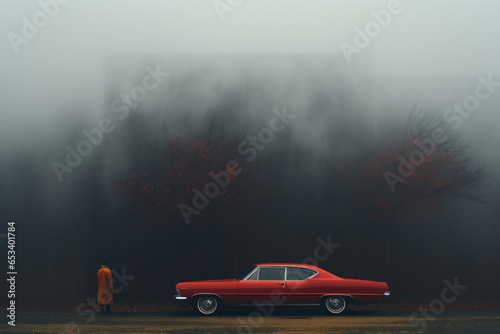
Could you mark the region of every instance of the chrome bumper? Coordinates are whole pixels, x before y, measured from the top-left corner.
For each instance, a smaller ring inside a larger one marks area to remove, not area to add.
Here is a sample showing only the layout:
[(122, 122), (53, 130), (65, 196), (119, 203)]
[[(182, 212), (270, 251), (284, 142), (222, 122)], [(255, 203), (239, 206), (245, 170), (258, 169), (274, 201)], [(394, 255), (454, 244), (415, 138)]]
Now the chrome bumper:
[(384, 295), (383, 301), (387, 301), (389, 298), (391, 293), (389, 292), (391, 291), (386, 291), (385, 290)]
[(182, 303), (187, 301), (187, 297), (185, 297), (181, 296), (179, 291), (180, 290), (176, 289), (176, 294), (174, 296), (175, 300)]

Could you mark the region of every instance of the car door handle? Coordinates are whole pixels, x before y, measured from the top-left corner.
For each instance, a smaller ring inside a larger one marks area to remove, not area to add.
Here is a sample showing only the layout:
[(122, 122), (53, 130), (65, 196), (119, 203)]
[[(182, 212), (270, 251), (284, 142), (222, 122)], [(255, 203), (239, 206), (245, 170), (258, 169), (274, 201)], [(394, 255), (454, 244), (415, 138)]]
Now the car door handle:
[(286, 282), (279, 282), (277, 283), (282, 285), (282, 287), (285, 287), (286, 286)]

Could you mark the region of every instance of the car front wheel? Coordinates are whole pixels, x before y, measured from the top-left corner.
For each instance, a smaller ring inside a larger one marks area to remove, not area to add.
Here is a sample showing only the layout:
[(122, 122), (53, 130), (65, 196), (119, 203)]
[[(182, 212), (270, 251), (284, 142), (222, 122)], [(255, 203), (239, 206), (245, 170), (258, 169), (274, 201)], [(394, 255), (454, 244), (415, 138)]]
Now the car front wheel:
[(345, 298), (341, 296), (329, 296), (324, 299), (324, 306), (327, 312), (331, 314), (339, 314), (343, 313), (346, 309), (347, 304)]
[(214, 313), (217, 309), (218, 305), (217, 298), (213, 296), (201, 296), (197, 301), (196, 305), (199, 312), (204, 315), (209, 315)]

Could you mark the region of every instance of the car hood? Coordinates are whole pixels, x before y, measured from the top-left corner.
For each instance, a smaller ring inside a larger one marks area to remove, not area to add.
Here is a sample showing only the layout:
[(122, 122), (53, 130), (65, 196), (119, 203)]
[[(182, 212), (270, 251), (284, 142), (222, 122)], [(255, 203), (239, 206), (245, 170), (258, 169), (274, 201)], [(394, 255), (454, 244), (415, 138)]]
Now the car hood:
[(221, 283), (238, 282), (238, 280), (230, 279), (221, 279), (217, 280), (206, 280), (192, 281), (182, 282), (177, 284), (175, 288), (189, 287), (189, 286), (201, 284), (206, 283)]
[(184, 283), (196, 283), (213, 282), (231, 282), (236, 281), (233, 279), (220, 279), (216, 280), (203, 280), (195, 281), (181, 282)]

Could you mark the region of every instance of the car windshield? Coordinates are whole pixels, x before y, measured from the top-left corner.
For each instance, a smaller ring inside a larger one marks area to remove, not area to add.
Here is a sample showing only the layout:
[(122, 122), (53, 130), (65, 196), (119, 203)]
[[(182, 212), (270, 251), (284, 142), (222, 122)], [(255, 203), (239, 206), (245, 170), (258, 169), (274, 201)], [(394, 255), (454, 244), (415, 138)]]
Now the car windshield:
[(249, 274), (250, 274), (251, 271), (255, 269), (256, 266), (251, 266), (245, 270), (241, 275), (236, 278), (238, 280), (242, 280)]

